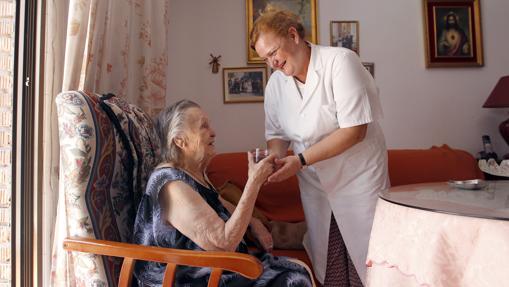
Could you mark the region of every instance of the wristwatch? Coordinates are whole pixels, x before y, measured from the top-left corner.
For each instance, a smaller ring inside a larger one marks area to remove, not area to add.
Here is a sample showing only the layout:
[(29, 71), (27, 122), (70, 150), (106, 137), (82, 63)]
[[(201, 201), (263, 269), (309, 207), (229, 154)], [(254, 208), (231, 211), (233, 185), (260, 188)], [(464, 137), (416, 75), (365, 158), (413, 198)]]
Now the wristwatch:
[(300, 161), (302, 167), (306, 166), (307, 164), (305, 159), (302, 153), (298, 153), (298, 157)]

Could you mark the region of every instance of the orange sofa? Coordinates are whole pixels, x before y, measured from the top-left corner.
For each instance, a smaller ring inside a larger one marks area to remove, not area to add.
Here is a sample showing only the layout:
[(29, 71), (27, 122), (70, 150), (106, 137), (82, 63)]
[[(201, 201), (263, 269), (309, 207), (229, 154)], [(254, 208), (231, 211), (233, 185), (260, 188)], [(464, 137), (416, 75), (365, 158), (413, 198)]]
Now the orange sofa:
[[(388, 164), (391, 186), (428, 182), (446, 181), (451, 179), (460, 180), (479, 178), (484, 178), (483, 174), (478, 168), (476, 159), (468, 152), (451, 148), (446, 145), (439, 147), (434, 146), (429, 149), (405, 149), (388, 151)], [(296, 176), (282, 182), (263, 186), (256, 203), (256, 207), (270, 220), (293, 222), (299, 222), (305, 220), (300, 197), (298, 184)], [(243, 189), (247, 179), (247, 154), (242, 152), (219, 154), (213, 158), (208, 168), (208, 176), (215, 186), (219, 187), (228, 181)], [(311, 265), (305, 250), (279, 250), (275, 249), (273, 253), (277, 255), (289, 256), (301, 259)]]

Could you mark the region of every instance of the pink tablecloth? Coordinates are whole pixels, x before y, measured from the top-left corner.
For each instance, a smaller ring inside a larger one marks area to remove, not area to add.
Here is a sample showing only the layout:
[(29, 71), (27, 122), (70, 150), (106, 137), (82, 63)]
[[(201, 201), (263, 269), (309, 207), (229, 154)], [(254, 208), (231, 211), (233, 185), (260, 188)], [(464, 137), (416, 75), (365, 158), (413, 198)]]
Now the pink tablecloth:
[(420, 286), (460, 286), (465, 287), (474, 286), (478, 287), (509, 286), (509, 221), (485, 219), (452, 215), (416, 209), (395, 204), (379, 199), (374, 220), (367, 259), (368, 270), (367, 277), (367, 286), (377, 287), (382, 286), (401, 287)]

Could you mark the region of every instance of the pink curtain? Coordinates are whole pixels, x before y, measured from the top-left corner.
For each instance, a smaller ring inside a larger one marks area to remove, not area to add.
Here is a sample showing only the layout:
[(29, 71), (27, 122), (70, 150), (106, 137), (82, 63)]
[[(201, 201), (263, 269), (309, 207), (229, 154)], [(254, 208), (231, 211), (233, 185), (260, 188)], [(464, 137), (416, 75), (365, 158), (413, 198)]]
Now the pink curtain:
[[(65, 286), (74, 286), (74, 275), (63, 251), (61, 241), (72, 232), (65, 224), (66, 210), (65, 202), (59, 202), (57, 209), (59, 162), (58, 131), (56, 117), (55, 97), (59, 92), (71, 90), (85, 90), (101, 93), (113, 93), (140, 107), (150, 115), (156, 115), (165, 104), (166, 89), (168, 9), (168, 0), (48, 0), (46, 8), (45, 74), (44, 143), (44, 187), (43, 196), (44, 214), (43, 257), (45, 270), (44, 285)], [(50, 265), (54, 267), (50, 276)], [(55, 262), (50, 262), (52, 256)]]

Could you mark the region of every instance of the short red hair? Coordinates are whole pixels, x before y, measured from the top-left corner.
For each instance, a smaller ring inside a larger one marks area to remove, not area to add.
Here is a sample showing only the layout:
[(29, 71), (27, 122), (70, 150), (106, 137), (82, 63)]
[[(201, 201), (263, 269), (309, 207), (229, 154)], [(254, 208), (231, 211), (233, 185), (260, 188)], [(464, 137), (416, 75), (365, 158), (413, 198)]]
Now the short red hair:
[(268, 32), (273, 32), (277, 35), (282, 37), (287, 35), (290, 27), (294, 27), (297, 31), (300, 37), (304, 40), (305, 34), (305, 30), (303, 25), (301, 22), (300, 17), (290, 11), (279, 8), (272, 4), (269, 4), (260, 15), (256, 20), (250, 33), (250, 41), (249, 46), (254, 50), (255, 45), (258, 40), (261, 33)]

